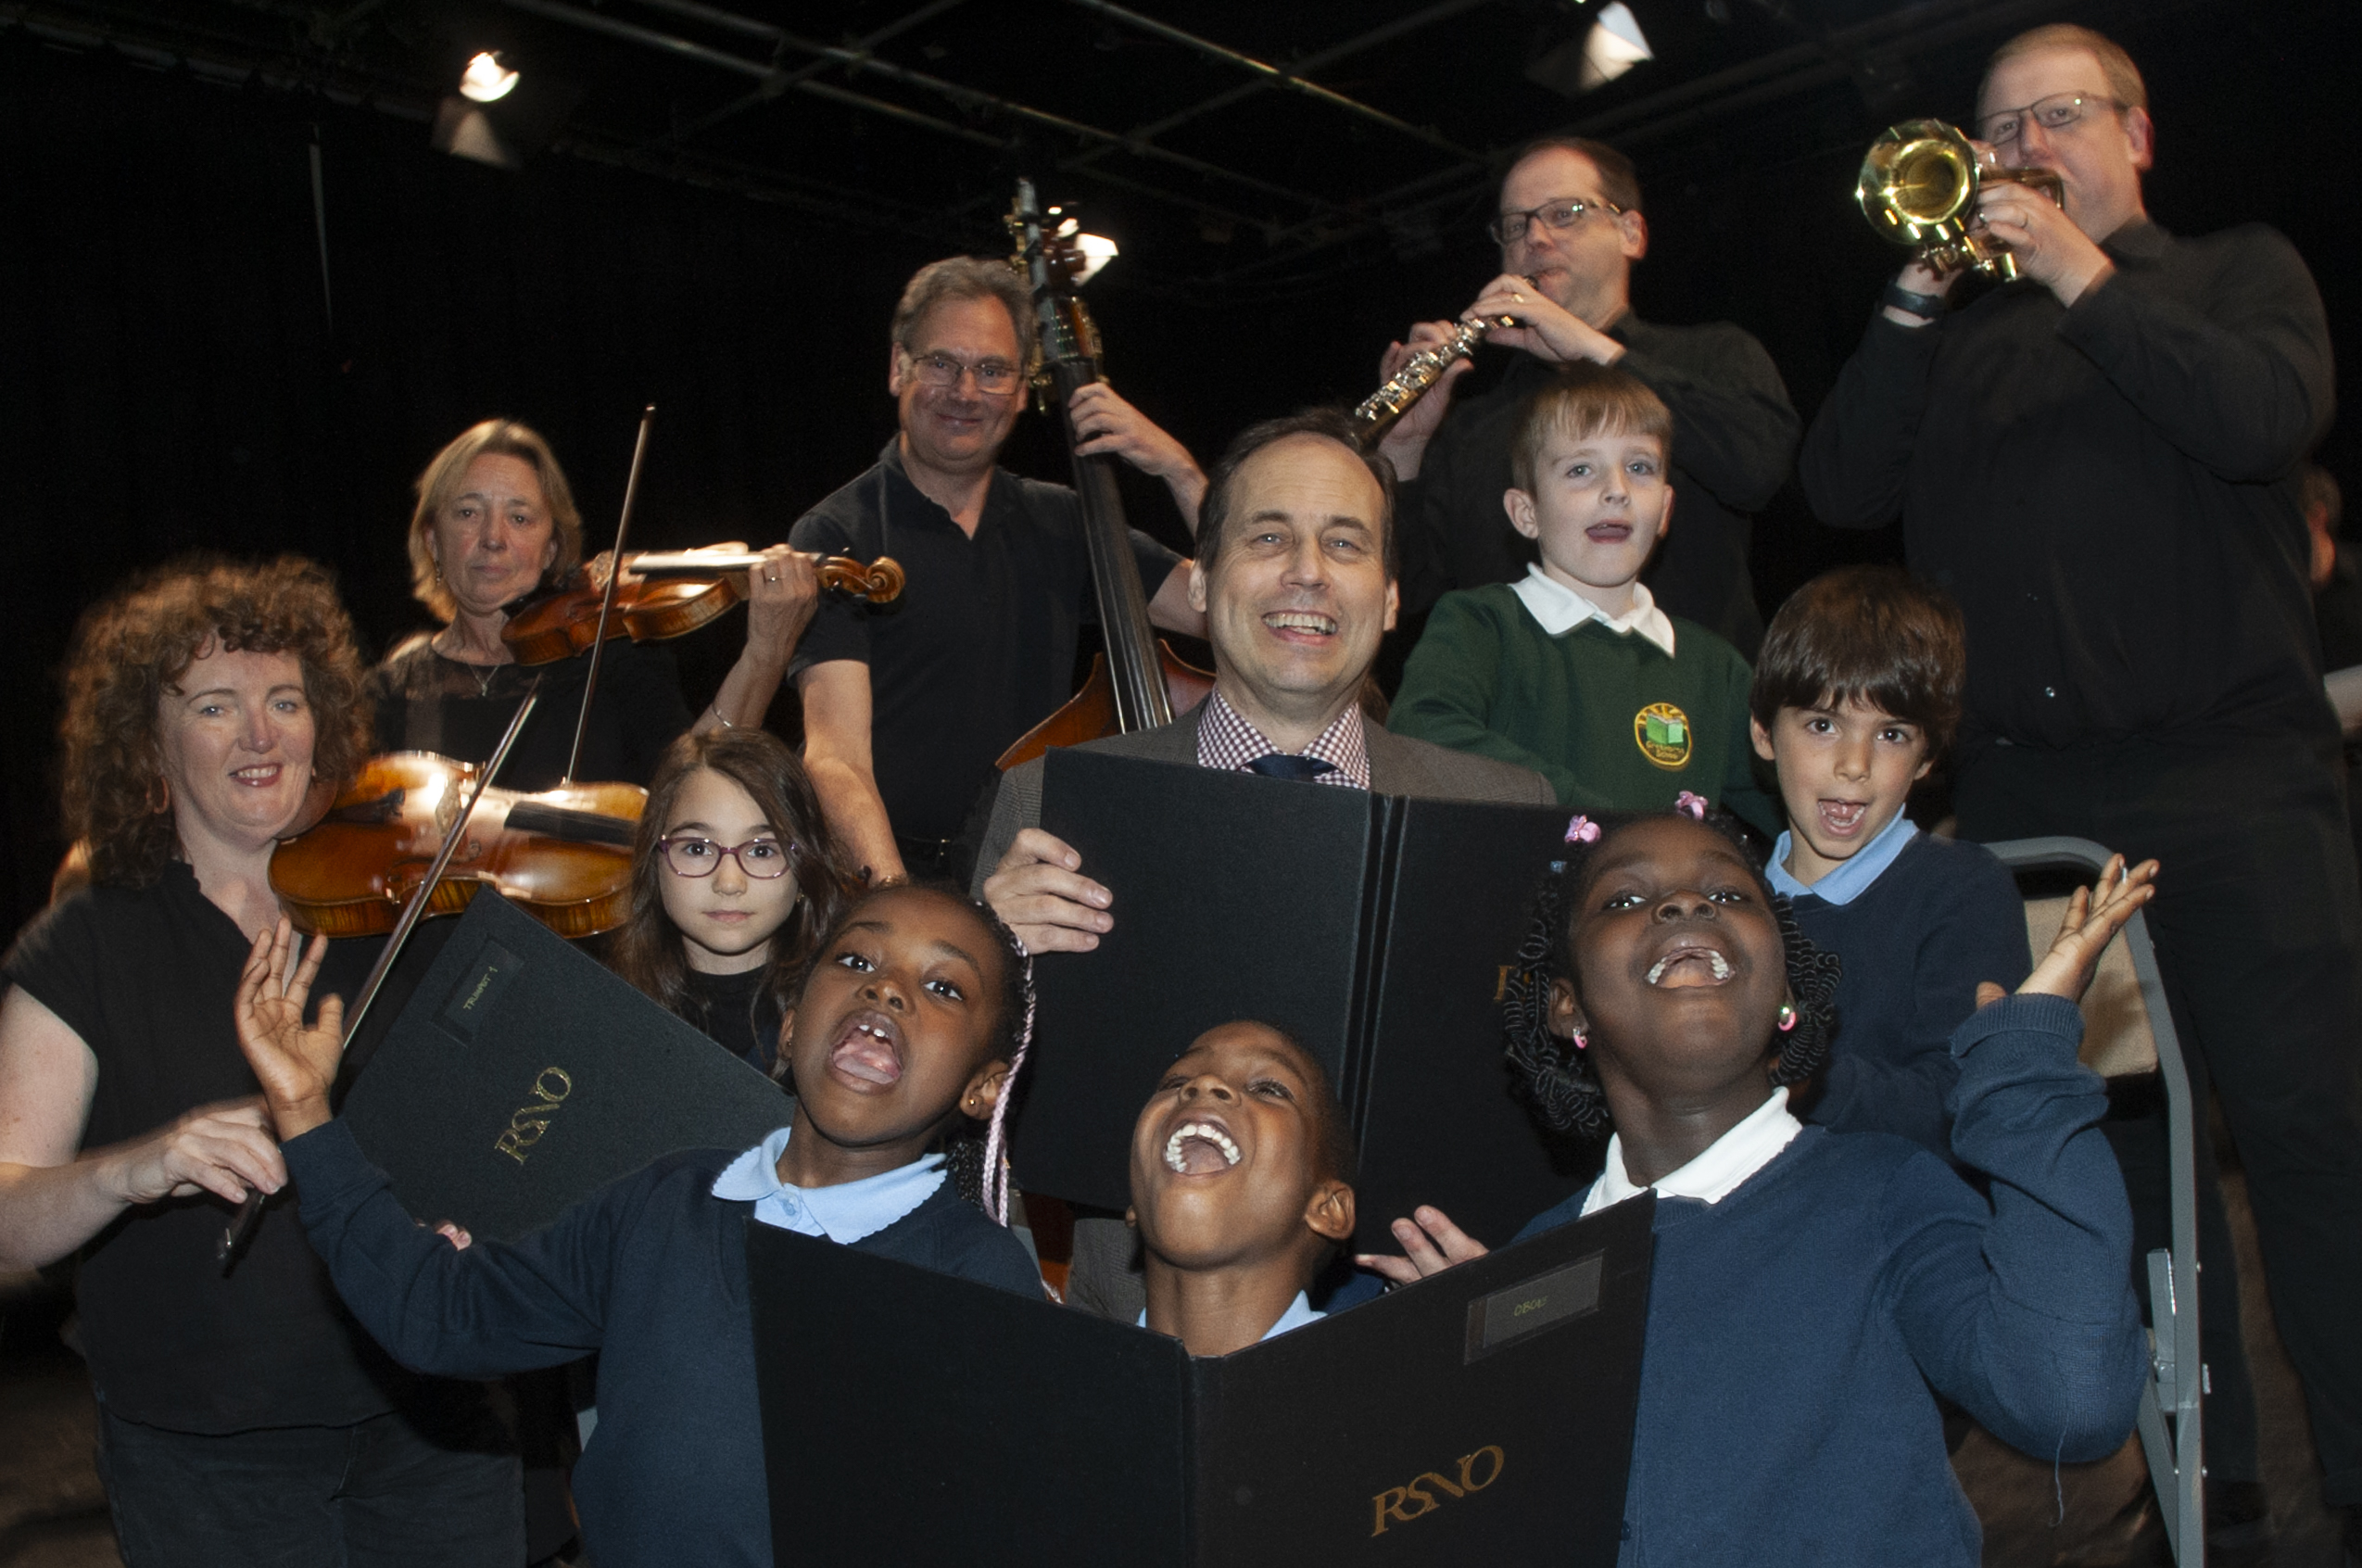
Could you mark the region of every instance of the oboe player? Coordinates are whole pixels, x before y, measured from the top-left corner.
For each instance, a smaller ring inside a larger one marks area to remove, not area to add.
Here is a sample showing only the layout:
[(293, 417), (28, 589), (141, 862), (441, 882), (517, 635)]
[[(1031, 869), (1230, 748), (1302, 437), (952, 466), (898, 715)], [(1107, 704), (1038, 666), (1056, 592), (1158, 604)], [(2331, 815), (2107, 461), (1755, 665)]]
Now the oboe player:
[[(1752, 335), (1730, 322), (1674, 327), (1642, 321), (1630, 308), (1629, 270), (1647, 254), (1649, 234), (1634, 165), (1623, 154), (1597, 140), (1552, 137), (1529, 145), (1507, 171), (1489, 229), (1500, 247), (1502, 268), (1460, 319), (1513, 317), (1519, 325), (1494, 328), (1486, 341), (1519, 351), (1493, 388), (1454, 410), (1450, 385), (1472, 362), (1462, 360), (1394, 426), (1380, 446), (1401, 479), (1406, 612), (1420, 614), (1445, 590), (1524, 577), (1534, 550), (1510, 526), (1502, 498), (1513, 485), (1508, 448), (1520, 405), (1562, 364), (1582, 360), (1622, 366), (1662, 398), (1674, 414), (1673, 485), (1683, 499), (1679, 517), (1643, 579), (1661, 609), (1704, 624), (1751, 655), (1763, 631), (1747, 566), (1751, 518), (1785, 480), (1800, 425), (1773, 360)], [(1454, 322), (1424, 322), (1385, 352), (1380, 373), (1390, 378), (1417, 349), (1449, 338)]]

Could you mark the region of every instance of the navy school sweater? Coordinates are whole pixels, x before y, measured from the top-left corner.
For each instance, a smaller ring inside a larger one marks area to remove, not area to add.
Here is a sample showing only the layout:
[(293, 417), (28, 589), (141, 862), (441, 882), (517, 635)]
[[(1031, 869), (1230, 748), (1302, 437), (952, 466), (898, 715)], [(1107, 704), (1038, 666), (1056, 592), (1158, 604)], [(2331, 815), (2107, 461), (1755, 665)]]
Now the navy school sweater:
[(1894, 1132), (1942, 1157), (1949, 1152), (1950, 1101), (1958, 1072), (1950, 1043), (1954, 1030), (1974, 1012), (1976, 985), (1989, 980), (2013, 992), (2031, 972), (2023, 900), (2008, 869), (1983, 845), (1939, 839), (1924, 832), (1914, 835), (1891, 865), (1849, 904), (1833, 905), (1808, 892), (1792, 900), (1798, 926), (1809, 941), (1838, 955), (1844, 967), (1836, 997), (1837, 1029), (1830, 1055), (1801, 1116), (1836, 1131)]
[[(2129, 1286), (2130, 1216), (2116, 1161), (2097, 1125), (2105, 1108), (2101, 1081), (2076, 1062), (2080, 1014), (2059, 997), (2012, 997), (1964, 1020), (1951, 1041), (1960, 1066), (1954, 1154), (1992, 1177), (1989, 1205), (1939, 1158), (1896, 1137), (1806, 1127), (1785, 1150), (1718, 1204), (1661, 1197), (1620, 1568), (1851, 1563), (1978, 1564), (1981, 1531), (1950, 1466), (1932, 1385), (2011, 1445), (2043, 1460), (2090, 1461), (2115, 1451), (2130, 1429), (2146, 1369), (2146, 1339)], [(1520, 1238), (1576, 1219), (1583, 1193), (1530, 1222)]]
[[(304, 1225), (347, 1304), (385, 1349), (406, 1367), (451, 1377), (484, 1378), (564, 1363), (599, 1350), (598, 1425), (573, 1476), (585, 1544), (602, 1568), (666, 1563), (770, 1565), (773, 1553), (743, 1241), (754, 1204), (713, 1198), (712, 1183), (739, 1151), (707, 1150), (671, 1155), (575, 1204), (554, 1221), (512, 1245), (482, 1240), (461, 1252), (408, 1215), (339, 1119), (284, 1144)], [(1041, 1283), (1021, 1243), (956, 1195), (949, 1180), (908, 1216), (855, 1244), (859, 1249), (1037, 1297)]]

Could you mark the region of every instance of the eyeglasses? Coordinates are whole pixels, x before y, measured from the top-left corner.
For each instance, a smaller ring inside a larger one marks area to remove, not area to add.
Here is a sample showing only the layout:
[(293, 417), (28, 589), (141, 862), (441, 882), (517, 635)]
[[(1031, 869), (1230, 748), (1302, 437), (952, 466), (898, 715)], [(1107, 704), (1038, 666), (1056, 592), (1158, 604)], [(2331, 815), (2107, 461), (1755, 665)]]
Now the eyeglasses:
[(657, 841), (669, 871), (683, 878), (701, 879), (714, 874), (725, 856), (735, 859), (744, 876), (755, 879), (774, 879), (788, 873), (790, 860), (786, 846), (779, 840), (757, 838), (734, 846), (721, 846), (703, 837), (667, 835)]
[(973, 365), (941, 352), (910, 356), (914, 371), (922, 384), (936, 388), (956, 388), (964, 375), (972, 375), (979, 391), (989, 395), (1001, 395), (1017, 389), (1023, 375), (1019, 368), (1002, 361), (988, 360)]
[(1487, 232), (1499, 245), (1509, 246), (1524, 238), (1532, 223), (1537, 221), (1553, 232), (1562, 232), (1575, 226), (1587, 212), (1597, 209), (1620, 216), (1627, 210), (1605, 200), (1595, 202), (1580, 198), (1560, 198), (1526, 210), (1503, 212), (1487, 225)]
[(2084, 119), (2089, 106), (2099, 105), (2120, 110), (2125, 107), (2120, 101), (2097, 94), (2067, 94), (2053, 95), (2024, 107), (1996, 111), (1978, 121), (1980, 138), (1991, 144), (2005, 145), (2017, 141), (2028, 119), (2045, 131), (2059, 131), (2073, 126)]

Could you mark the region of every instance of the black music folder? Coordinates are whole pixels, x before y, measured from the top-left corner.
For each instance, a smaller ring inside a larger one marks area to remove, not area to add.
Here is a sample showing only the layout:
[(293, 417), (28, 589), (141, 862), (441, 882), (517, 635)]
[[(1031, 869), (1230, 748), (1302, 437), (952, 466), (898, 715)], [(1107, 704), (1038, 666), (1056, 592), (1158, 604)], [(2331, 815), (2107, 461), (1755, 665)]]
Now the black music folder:
[(1617, 1557), (1647, 1317), (1654, 1198), (1644, 1196), (1225, 1358), (1192, 1359), (1178, 1340), (753, 1222), (747, 1227), (752, 1312), (776, 1555), (780, 1563), (1125, 1564), (1127, 1568), (1303, 1568), (1307, 1565), (1612, 1564)]
[(1364, 1240), (1384, 1246), (1386, 1222), (1420, 1203), (1435, 1203), (1478, 1237), (1498, 1241), (1566, 1195), (1597, 1169), (1598, 1149), (1547, 1142), (1511, 1092), (1501, 1047), (1500, 984), (1521, 940), (1532, 895), (1567, 828), (1563, 808), (1405, 799), (1061, 749), (1047, 755), (1041, 824), (1080, 852), (1083, 871), (1113, 890), (1115, 926), (1094, 952), (1038, 956), (1037, 1049), (1014, 1121), (1013, 1170), (1022, 1188), (1118, 1210), (1127, 1206), (1130, 1131), (1164, 1069), (1205, 1029), (1249, 1018), (1284, 1027), (1323, 1062), (1360, 1140), (1358, 1206)]
[(411, 1215), (426, 1220), (455, 1220), (478, 1236), (511, 1240), (552, 1219), (576, 1199), (665, 1154), (688, 1148), (748, 1148), (789, 1120), (793, 1104), (774, 1082), (496, 894), (476, 896), (425, 971), (346, 1097), (341, 1114)]

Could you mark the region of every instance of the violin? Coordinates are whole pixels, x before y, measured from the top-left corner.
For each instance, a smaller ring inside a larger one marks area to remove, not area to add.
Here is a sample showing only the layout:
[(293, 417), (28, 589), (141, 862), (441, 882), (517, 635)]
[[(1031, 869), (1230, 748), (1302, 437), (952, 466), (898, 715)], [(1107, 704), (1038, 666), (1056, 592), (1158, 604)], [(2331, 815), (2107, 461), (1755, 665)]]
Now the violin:
[[(669, 552), (642, 552), (625, 556), (625, 575), (618, 585), (605, 636), (628, 636), (635, 641), (663, 640), (684, 636), (713, 623), (749, 597), (749, 572), (764, 563), (765, 557), (735, 546)], [(568, 581), (518, 611), (503, 628), (502, 638), (522, 665), (537, 665), (570, 657), (589, 648), (599, 630), (609, 556), (579, 567)], [(905, 575), (897, 563), (884, 556), (866, 565), (848, 557), (807, 557), (814, 560), (823, 590), (853, 593), (877, 605), (893, 601), (902, 593)]]
[[(304, 933), (337, 937), (383, 934), (394, 930), (407, 900), (424, 877), (481, 768), (428, 752), (406, 752), (373, 757), (316, 825), (278, 845), (272, 857), (269, 879), (294, 926)], [(571, 784), (536, 793), (486, 787), (442, 877), (427, 897), (426, 915), (461, 914), (480, 887), (492, 887), (563, 938), (594, 936), (622, 925), (630, 911), (634, 841), (648, 793), (636, 784)]]

